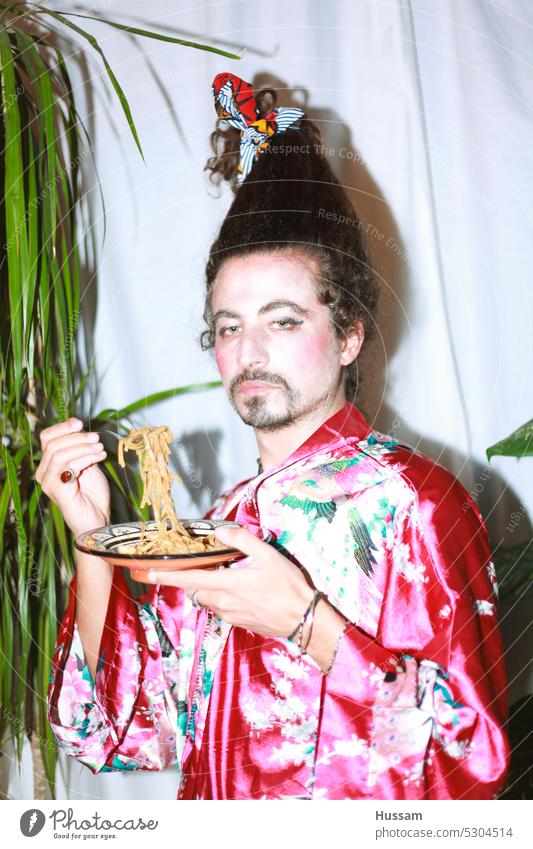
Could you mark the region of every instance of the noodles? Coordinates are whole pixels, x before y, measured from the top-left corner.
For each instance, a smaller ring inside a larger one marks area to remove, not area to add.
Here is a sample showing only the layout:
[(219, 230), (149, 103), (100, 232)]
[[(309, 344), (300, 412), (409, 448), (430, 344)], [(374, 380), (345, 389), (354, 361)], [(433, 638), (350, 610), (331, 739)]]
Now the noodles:
[(143, 487), (143, 496), (140, 506), (152, 506), (157, 530), (147, 532), (145, 522), (141, 523), (141, 532), (140, 541), (132, 545), (123, 544), (115, 549), (118, 553), (143, 554), (183, 554), (207, 552), (223, 547), (213, 534), (204, 536), (192, 537), (176, 515), (171, 494), (171, 487), (174, 479), (181, 480), (170, 471), (168, 463), (173, 432), (166, 426), (152, 428), (145, 426), (139, 429), (132, 429), (128, 435), (120, 439), (118, 445), (118, 462), (121, 467), (125, 466), (124, 453), (130, 450), (135, 451), (138, 456)]

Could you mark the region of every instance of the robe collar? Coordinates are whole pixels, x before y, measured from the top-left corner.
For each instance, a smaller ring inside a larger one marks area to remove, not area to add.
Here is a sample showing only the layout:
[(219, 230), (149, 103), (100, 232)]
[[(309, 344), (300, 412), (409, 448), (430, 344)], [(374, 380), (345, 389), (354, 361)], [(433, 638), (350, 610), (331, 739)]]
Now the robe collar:
[(353, 403), (347, 402), (340, 410), (328, 419), (289, 456), (278, 465), (249, 480), (247, 490), (239, 505), (235, 521), (249, 526), (259, 526), (259, 511), (257, 501), (257, 491), (266, 480), (288, 468), (295, 463), (319, 453), (330, 451), (334, 448), (352, 445), (367, 437), (372, 430), (362, 413)]
[(371, 432), (371, 428), (360, 410), (352, 402), (347, 402), (340, 410), (328, 419), (289, 456), (278, 465), (257, 477), (264, 479), (286, 468), (296, 462), (321, 451), (328, 451), (334, 446), (349, 445), (367, 437)]

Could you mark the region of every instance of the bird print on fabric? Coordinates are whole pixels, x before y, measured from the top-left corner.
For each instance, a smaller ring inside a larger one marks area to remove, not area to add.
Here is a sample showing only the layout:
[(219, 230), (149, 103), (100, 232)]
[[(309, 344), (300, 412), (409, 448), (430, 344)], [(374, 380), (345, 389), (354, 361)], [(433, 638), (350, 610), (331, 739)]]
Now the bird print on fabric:
[(319, 486), (316, 480), (310, 479), (306, 479), (295, 484), (287, 495), (281, 499), (280, 503), (288, 506), (294, 509), (301, 509), (305, 514), (317, 519), (324, 518), (331, 524), (335, 516), (337, 507), (335, 501), (329, 492), (324, 492), (323, 488)]
[(351, 507), (348, 511), (349, 524), (354, 543), (354, 557), (359, 566), (364, 573), (368, 577), (372, 574), (376, 561), (372, 552), (378, 548), (372, 541), (367, 528), (356, 507)]
[[(314, 479), (309, 478), (298, 482), (292, 486), (289, 493), (281, 499), (280, 503), (294, 509), (298, 509), (311, 519), (316, 520), (323, 518), (332, 525), (340, 507), (345, 505), (348, 500), (336, 484), (331, 475), (326, 480), (323, 475)], [(356, 563), (366, 576), (370, 576), (376, 563), (373, 553), (376, 547), (360, 514), (355, 506), (351, 506), (347, 512), (350, 532), (353, 540), (353, 551)]]

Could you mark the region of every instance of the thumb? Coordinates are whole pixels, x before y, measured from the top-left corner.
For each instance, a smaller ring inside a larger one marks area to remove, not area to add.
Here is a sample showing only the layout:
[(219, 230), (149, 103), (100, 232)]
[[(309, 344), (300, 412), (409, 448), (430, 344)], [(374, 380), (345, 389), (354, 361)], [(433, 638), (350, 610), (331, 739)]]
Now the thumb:
[(267, 543), (273, 536), (267, 531), (259, 530), (263, 535), (265, 541), (263, 541), (253, 534), (247, 529), (243, 527), (238, 527), (222, 526), (215, 529), (215, 534), (217, 538), (226, 545), (230, 547), (235, 548), (250, 556), (259, 556), (264, 553), (267, 547)]

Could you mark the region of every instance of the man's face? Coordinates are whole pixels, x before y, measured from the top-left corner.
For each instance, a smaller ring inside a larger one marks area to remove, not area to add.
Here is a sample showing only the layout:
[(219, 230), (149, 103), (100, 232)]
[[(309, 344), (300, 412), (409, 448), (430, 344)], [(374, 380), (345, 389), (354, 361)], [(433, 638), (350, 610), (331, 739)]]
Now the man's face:
[(318, 301), (313, 276), (313, 265), (303, 257), (288, 253), (252, 254), (228, 260), (221, 268), (214, 285), (211, 304), (215, 328), (215, 355), (220, 374), (232, 404), (244, 422), (259, 430), (272, 431), (289, 425), (331, 403), (340, 391), (342, 365), (347, 364), (343, 347), (334, 332), (329, 309)]

